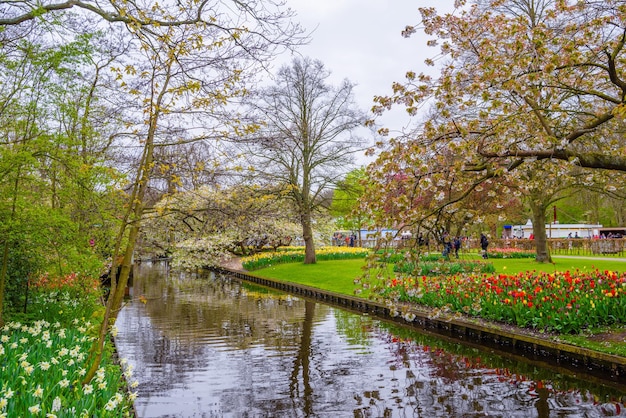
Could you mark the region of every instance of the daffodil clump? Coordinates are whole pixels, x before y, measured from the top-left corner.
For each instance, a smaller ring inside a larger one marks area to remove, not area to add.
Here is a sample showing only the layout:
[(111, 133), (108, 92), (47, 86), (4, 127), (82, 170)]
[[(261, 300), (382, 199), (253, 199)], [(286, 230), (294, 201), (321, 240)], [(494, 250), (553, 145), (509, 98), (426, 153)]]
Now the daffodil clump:
[(97, 279), (72, 274), (61, 277), (49, 277), (45, 275), (30, 284), (31, 295), (27, 311), (29, 318), (36, 317), (35, 321), (10, 322), (0, 329), (0, 418), (13, 417), (123, 417), (132, 415), (132, 404), (137, 394), (128, 391), (137, 386), (137, 382), (131, 382), (132, 371), (123, 360), (120, 365), (112, 361), (114, 347), (107, 341), (100, 367), (93, 379), (87, 384), (82, 383), (90, 365), (88, 355), (97, 332), (97, 324), (101, 319), (103, 306), (99, 302), (102, 292)]
[[(287, 251), (284, 249), (279, 251), (263, 252), (242, 258), (242, 266), (247, 270), (254, 270), (268, 267), (278, 264), (294, 262), (303, 262), (305, 255), (305, 247), (288, 247)], [(316, 259), (321, 261), (326, 260), (334, 260), (349, 259), (364, 258), (371, 252), (368, 249), (356, 247), (347, 247), (327, 246), (316, 249)]]
[[(86, 373), (88, 352), (94, 337), (88, 335), (93, 325), (88, 321), (75, 319), (72, 327), (63, 328), (59, 322), (51, 324), (43, 320), (27, 325), (11, 321), (0, 330), (0, 417), (34, 416), (41, 417), (122, 417), (130, 415), (135, 394), (127, 392), (126, 382), (132, 377), (132, 370), (127, 366), (123, 372), (121, 367), (105, 359), (93, 380), (84, 386), (81, 382)], [(138, 385), (134, 381), (131, 386)]]

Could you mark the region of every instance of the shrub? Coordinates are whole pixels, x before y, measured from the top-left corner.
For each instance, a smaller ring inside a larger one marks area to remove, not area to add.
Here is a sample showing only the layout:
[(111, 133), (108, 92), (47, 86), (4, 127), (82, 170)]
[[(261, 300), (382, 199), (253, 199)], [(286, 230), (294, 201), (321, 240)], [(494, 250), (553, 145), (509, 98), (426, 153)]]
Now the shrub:
[(530, 251), (513, 248), (495, 248), (488, 251), (488, 256), (491, 258), (503, 259), (508, 258), (513, 258), (517, 259), (526, 258), (535, 258), (537, 254), (533, 251)]
[(425, 252), (419, 253), (412, 251), (398, 251), (378, 250), (376, 253), (380, 261), (384, 261), (388, 263), (398, 263), (412, 258), (419, 257), (419, 260), (424, 261), (438, 261), (443, 259), (442, 255), (438, 253), (431, 253)]
[(76, 318), (91, 317), (95, 311), (101, 308), (100, 298), (102, 294), (99, 279), (87, 277), (73, 273), (61, 277), (44, 274), (30, 284), (31, 295), (28, 307), (29, 315), (51, 323), (59, 322), (65, 326)]

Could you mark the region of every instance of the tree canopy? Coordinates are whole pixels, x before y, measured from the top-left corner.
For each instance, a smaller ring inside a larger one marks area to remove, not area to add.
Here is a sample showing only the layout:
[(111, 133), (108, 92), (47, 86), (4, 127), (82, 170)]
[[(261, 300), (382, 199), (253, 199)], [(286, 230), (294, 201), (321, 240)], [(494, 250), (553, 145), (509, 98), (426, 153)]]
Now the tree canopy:
[(151, 251), (154, 255), (172, 256), (174, 265), (189, 269), (195, 269), (218, 265), (234, 255), (250, 255), (267, 247), (275, 248), (290, 245), (299, 232), (299, 224), (288, 202), (277, 199), (273, 190), (253, 185), (238, 185), (230, 187), (213, 187), (205, 186), (192, 190), (165, 196), (154, 206), (154, 210), (145, 215), (146, 226), (142, 233), (141, 246), (144, 253)]
[[(374, 111), (379, 113), (393, 105), (403, 105), (411, 115), (428, 104), (432, 105), (432, 112), (420, 129), (434, 151), (446, 141), (466, 150), (468, 155), (461, 163), (470, 168), (510, 168), (524, 159), (542, 159), (563, 160), (582, 167), (626, 171), (626, 157), (623, 138), (623, 117), (625, 113), (626, 83), (623, 71), (625, 55), (626, 11), (621, 1), (611, 0), (600, 2), (553, 0), (489, 0), (459, 9), (455, 14), (437, 15), (434, 8), (421, 8), (421, 29), (434, 38), (428, 44), (440, 47), (441, 72), (438, 77), (407, 71), (406, 82), (393, 84), (393, 96), (377, 96)], [(415, 33), (419, 28), (408, 26), (404, 32), (405, 37)], [(425, 61), (432, 66), (436, 62), (429, 58)]]

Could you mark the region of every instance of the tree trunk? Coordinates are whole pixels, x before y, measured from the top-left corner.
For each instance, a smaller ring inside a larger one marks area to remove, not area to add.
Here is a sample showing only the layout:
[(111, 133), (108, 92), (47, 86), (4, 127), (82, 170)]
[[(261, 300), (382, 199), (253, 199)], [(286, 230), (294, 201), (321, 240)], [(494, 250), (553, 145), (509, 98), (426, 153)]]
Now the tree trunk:
[[(99, 336), (92, 347), (87, 363), (91, 365), (81, 383), (88, 384), (94, 376), (101, 362), (104, 347), (110, 327), (114, 325), (122, 305), (125, 289), (129, 279), (136, 242), (139, 234), (141, 220), (144, 212), (145, 196), (154, 162), (154, 156), (155, 138), (164, 98), (168, 91), (171, 74), (171, 61), (169, 61), (166, 68), (167, 72), (165, 79), (156, 97), (152, 97), (147, 135), (143, 147), (143, 154), (137, 166), (136, 178), (128, 202), (128, 209), (122, 220), (116, 241), (112, 266), (111, 290), (107, 302), (103, 320), (100, 326)], [(119, 277), (115, 277), (119, 261), (118, 256), (123, 254)], [(126, 238), (126, 244), (123, 248), (124, 238)]]
[(314, 244), (313, 232), (311, 222), (311, 215), (309, 211), (306, 211), (302, 216), (303, 237), (305, 245), (305, 255), (304, 264), (316, 264), (315, 242)]
[[(153, 162), (154, 140), (158, 118), (158, 111), (153, 118), (144, 147), (144, 153), (138, 167), (136, 180), (129, 198), (128, 210), (124, 215), (116, 241), (113, 260), (111, 268), (111, 287), (104, 315), (99, 332), (99, 336), (92, 347), (87, 362), (90, 366), (81, 383), (85, 384), (89, 383), (96, 373), (102, 359), (103, 350), (110, 327), (114, 325), (122, 305), (123, 298), (130, 274), (135, 247), (140, 228), (140, 224), (144, 209), (144, 199), (150, 177)], [(123, 254), (119, 278), (116, 274), (119, 265), (118, 256)], [(122, 244), (127, 230), (128, 232), (125, 248)]]
[(541, 203), (532, 201), (530, 205), (532, 210), (534, 242), (536, 247), (536, 261), (543, 263), (552, 263), (552, 261), (547, 244), (547, 237), (545, 225), (546, 223), (546, 215), (545, 217), (546, 207)]
[[(143, 212), (143, 198), (146, 188), (148, 171), (152, 160), (152, 144), (148, 144), (149, 150), (147, 159), (150, 163), (141, 167), (142, 179), (131, 197), (133, 211), (128, 213), (123, 222), (117, 240), (111, 270), (111, 284), (109, 296), (106, 304), (104, 316), (100, 326), (98, 338), (94, 343), (90, 351), (87, 362), (90, 366), (81, 383), (86, 384), (94, 377), (101, 362), (104, 347), (110, 327), (114, 325), (122, 305), (123, 298), (130, 274), (133, 256), (139, 230), (139, 220)], [(129, 231), (118, 276), (117, 273), (119, 264), (117, 254), (121, 254), (121, 243), (127, 229)], [(133, 221), (129, 222), (128, 217), (134, 215)]]

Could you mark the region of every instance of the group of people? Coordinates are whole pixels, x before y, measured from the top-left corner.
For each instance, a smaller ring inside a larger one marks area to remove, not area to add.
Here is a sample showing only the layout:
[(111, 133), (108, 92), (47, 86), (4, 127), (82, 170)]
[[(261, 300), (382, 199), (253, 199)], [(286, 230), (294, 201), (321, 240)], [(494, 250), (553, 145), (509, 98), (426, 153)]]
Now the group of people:
[(335, 232), (332, 237), (332, 245), (335, 246), (347, 246), (354, 247), (355, 245), (356, 238), (356, 234), (353, 233), (349, 234), (345, 234), (337, 232)]
[(461, 238), (458, 236), (451, 238), (448, 233), (444, 233), (443, 238), (444, 249), (442, 254), (445, 258), (449, 258), (450, 254), (454, 253), (455, 256), (458, 260), (459, 256), (459, 251), (461, 247), (462, 243)]
[[(442, 254), (444, 258), (448, 258), (452, 255), (458, 259), (463, 240), (468, 238), (457, 236), (452, 237), (449, 233), (444, 232), (442, 236), (443, 249)], [(337, 246), (345, 246), (354, 247), (356, 243), (356, 234), (350, 233), (335, 232), (332, 237), (332, 245)], [(487, 237), (484, 233), (481, 233), (480, 238), (480, 245), (482, 252), (482, 256), (484, 259), (488, 259), (487, 250), (489, 245), (489, 241)], [(420, 246), (428, 243), (420, 233), (417, 240)], [(401, 238), (406, 239), (412, 238), (407, 234), (403, 234)]]
[[(455, 258), (459, 259), (459, 251), (462, 245), (462, 239), (458, 236), (451, 238), (448, 232), (444, 233), (442, 238), (443, 246), (443, 250), (442, 254), (444, 258), (449, 258), (451, 254), (454, 254)], [(482, 252), (482, 256), (484, 259), (488, 259), (487, 250), (489, 245), (489, 241), (487, 237), (484, 233), (481, 233), (480, 240), (480, 244)]]

